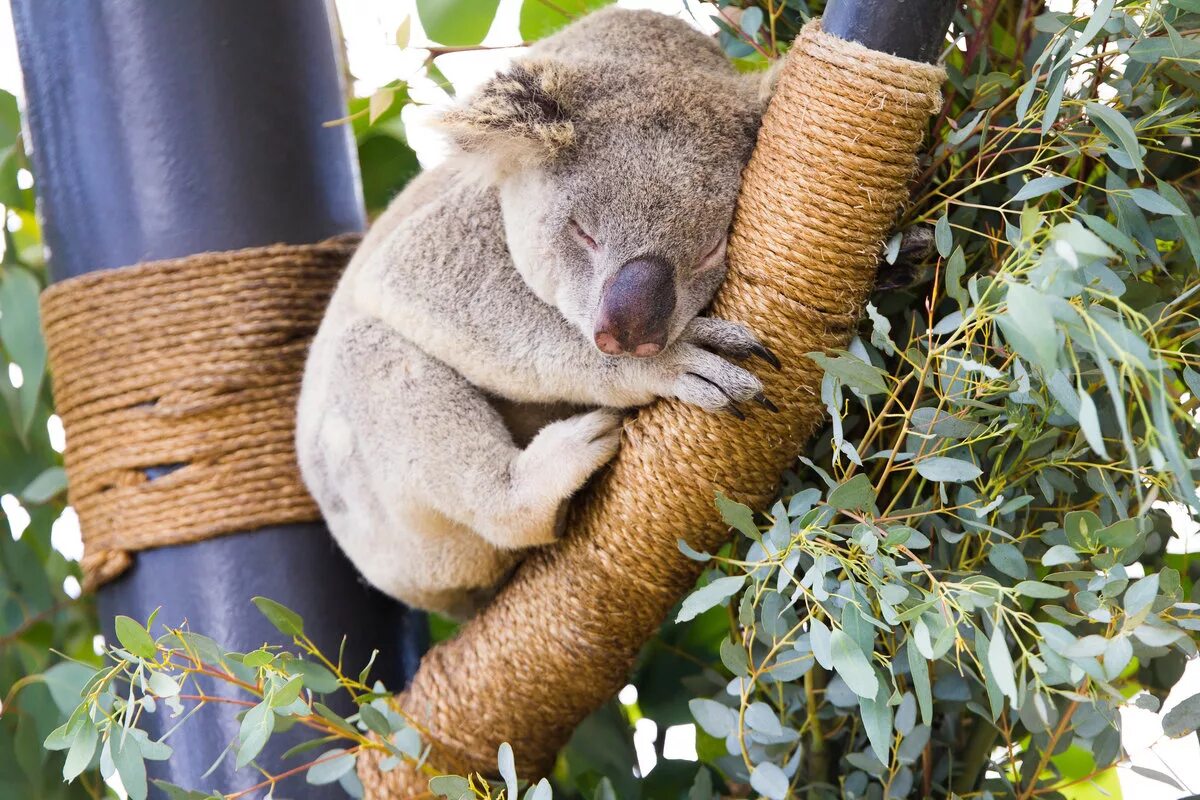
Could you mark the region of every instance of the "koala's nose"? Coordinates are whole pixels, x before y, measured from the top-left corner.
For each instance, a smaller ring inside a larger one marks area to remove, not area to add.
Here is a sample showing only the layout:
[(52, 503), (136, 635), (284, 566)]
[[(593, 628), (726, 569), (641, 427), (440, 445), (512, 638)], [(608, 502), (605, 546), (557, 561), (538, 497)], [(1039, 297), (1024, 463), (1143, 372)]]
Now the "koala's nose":
[(654, 356), (666, 346), (670, 319), (676, 303), (674, 284), (674, 268), (665, 260), (656, 256), (645, 256), (625, 263), (605, 286), (596, 323), (594, 337), (597, 348), (610, 355), (630, 354), (639, 357)]

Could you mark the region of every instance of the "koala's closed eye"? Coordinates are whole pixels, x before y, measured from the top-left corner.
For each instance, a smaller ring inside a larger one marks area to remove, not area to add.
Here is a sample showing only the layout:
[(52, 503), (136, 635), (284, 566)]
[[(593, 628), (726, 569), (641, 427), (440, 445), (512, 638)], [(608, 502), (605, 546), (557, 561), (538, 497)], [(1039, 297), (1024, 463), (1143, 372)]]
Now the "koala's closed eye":
[(722, 235), (718, 241), (702, 259), (699, 265), (699, 271), (705, 271), (721, 265), (726, 254), (728, 239), (728, 235)]
[(599, 246), (598, 242), (589, 234), (585, 230), (575, 219), (570, 219), (569, 225), (574, 236), (591, 250), (597, 250)]

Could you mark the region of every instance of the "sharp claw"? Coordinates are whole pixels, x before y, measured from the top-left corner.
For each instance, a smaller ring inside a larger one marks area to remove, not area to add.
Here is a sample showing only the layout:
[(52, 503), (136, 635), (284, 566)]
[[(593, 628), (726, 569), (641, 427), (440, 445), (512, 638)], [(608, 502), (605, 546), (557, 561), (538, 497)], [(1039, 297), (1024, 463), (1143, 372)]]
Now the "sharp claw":
[(780, 409), (761, 392), (756, 394), (753, 399), (766, 409), (773, 413), (778, 413)]
[(752, 348), (753, 353), (777, 370), (781, 369), (781, 363), (776, 355), (765, 346), (757, 342)]
[(723, 408), (725, 411), (743, 422), (746, 418), (746, 415), (732, 402)]

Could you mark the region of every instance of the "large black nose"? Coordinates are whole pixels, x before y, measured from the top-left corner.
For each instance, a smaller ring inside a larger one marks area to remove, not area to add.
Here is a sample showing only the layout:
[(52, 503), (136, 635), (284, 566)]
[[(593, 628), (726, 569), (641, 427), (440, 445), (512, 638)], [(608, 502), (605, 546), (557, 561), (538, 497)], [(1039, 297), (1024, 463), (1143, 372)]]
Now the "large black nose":
[(605, 286), (596, 323), (594, 337), (597, 348), (610, 355), (629, 354), (640, 357), (654, 356), (666, 346), (671, 315), (675, 307), (674, 268), (666, 260), (656, 256), (645, 256), (630, 261), (623, 265)]

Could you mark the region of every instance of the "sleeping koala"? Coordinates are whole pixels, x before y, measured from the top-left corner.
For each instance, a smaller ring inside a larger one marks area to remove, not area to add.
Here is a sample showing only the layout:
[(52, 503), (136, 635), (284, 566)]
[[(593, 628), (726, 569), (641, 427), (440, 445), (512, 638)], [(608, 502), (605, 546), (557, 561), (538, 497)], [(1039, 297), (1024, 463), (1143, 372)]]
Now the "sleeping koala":
[(560, 535), (569, 498), (618, 450), (623, 411), (665, 397), (740, 415), (738, 404), (752, 401), (774, 410), (756, 377), (737, 363), (755, 355), (777, 365), (775, 358), (743, 324), (700, 315), (726, 275), (726, 243), (743, 166), (750, 157), (763, 107), (757, 80), (738, 75), (712, 41), (681, 21), (651, 13), (610, 9), (594, 13), (544, 41), (441, 121), (461, 152), (413, 181), (374, 225), (340, 281), (309, 354), (298, 411), (297, 450), (303, 476), (341, 546), (371, 584), (408, 604), (456, 616), (469, 615), (503, 580), (528, 548), (551, 543)]

